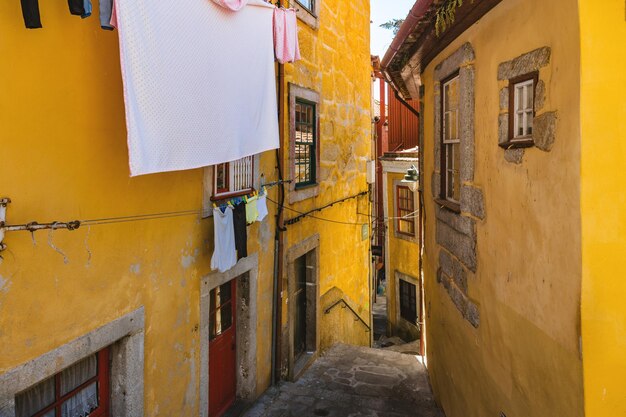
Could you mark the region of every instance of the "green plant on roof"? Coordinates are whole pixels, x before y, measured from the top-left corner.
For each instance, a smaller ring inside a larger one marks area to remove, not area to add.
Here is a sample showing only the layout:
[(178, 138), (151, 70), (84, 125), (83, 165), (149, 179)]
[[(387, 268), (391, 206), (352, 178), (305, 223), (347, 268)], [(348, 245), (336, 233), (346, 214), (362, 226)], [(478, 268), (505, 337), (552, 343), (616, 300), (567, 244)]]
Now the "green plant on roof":
[[(457, 9), (463, 5), (463, 0), (444, 0), (442, 4), (438, 8), (436, 12), (436, 18), (435, 27), (436, 35), (438, 36), (454, 23)], [(475, 1), (471, 0), (471, 4)]]

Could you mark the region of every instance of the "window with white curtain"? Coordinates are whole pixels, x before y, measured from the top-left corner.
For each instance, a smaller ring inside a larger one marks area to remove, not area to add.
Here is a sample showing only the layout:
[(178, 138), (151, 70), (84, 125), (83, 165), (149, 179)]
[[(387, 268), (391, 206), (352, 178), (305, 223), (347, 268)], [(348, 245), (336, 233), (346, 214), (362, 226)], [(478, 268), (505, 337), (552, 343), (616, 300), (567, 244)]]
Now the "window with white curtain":
[(20, 393), (15, 397), (16, 417), (109, 417), (109, 377), (108, 348), (89, 356), (51, 377)]

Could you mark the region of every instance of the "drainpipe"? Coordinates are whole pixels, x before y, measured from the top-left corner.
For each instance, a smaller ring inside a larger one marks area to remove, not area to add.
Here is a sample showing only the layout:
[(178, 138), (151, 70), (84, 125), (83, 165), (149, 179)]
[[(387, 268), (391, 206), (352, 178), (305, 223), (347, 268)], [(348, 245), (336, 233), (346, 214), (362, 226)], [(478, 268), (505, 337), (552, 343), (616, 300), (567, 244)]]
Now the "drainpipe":
[(281, 361), (281, 327), (282, 307), (282, 287), (283, 249), (282, 234), (286, 229), (283, 225), (283, 211), (285, 196), (285, 192), (282, 169), (282, 163), (284, 155), (284, 127), (285, 115), (284, 80), (285, 76), (284, 69), (284, 64), (278, 64), (277, 89), (278, 93), (278, 110), (280, 146), (276, 151), (278, 178), (280, 184), (278, 188), (279, 196), (279, 203), (276, 216), (276, 224), (274, 248), (274, 267), (272, 303), (272, 338), (271, 361), (271, 384), (275, 385), (277, 381), (277, 369)]

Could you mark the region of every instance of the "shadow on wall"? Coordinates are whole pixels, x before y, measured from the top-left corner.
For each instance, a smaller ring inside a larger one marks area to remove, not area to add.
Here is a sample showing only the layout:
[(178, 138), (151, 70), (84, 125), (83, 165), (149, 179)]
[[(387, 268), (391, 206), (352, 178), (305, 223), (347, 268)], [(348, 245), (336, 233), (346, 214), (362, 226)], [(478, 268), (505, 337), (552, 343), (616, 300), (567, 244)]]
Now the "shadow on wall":
[[(333, 287), (320, 297), (320, 318), (321, 322), (320, 331), (320, 350), (323, 352), (332, 346), (338, 343), (351, 344), (363, 346), (370, 346), (369, 316), (366, 311), (360, 312), (356, 309), (354, 313), (347, 305), (353, 308), (359, 304), (353, 302), (340, 288)], [(360, 321), (357, 315), (364, 321), (367, 325)]]

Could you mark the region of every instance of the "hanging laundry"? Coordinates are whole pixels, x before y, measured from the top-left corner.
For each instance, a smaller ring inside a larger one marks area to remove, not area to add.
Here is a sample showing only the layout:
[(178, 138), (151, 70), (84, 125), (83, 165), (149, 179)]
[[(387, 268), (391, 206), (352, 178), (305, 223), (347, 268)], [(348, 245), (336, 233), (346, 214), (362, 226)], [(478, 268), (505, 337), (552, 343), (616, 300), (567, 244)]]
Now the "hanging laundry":
[(237, 262), (237, 257), (235, 244), (235, 240), (233, 216), (233, 207), (226, 206), (223, 213), (220, 208), (213, 209), (214, 229), (214, 250), (211, 261), (211, 268), (224, 272), (232, 268)]
[(274, 40), (275, 56), (279, 63), (283, 64), (289, 62), (295, 62), (301, 58), (299, 49), (298, 32), (296, 9), (288, 9), (276, 8), (274, 11), (274, 18), (273, 22), (274, 28)]
[(261, 0), (249, 0), (247, 5), (236, 14), (201, 0), (156, 1), (150, 0), (115, 0), (115, 13), (117, 17), (123, 78), (131, 176), (204, 167), (235, 160), (279, 147), (276, 89), (272, 32), (273, 6)]
[(258, 197), (256, 196), (252, 196), (247, 199), (246, 206), (246, 220), (247, 224), (251, 224), (255, 222), (257, 220), (258, 216), (257, 203)]
[(258, 216), (257, 221), (261, 222), (268, 214), (266, 197), (266, 193), (258, 196), (257, 204)]
[(83, 2), (84, 12), (81, 16), (83, 19), (91, 16), (92, 12), (92, 5), (91, 0), (84, 0)]
[(81, 16), (85, 14), (84, 1), (85, 0), (68, 0), (68, 4), (70, 11), (71, 15), (77, 15)]
[(111, 21), (113, 5), (113, 0), (99, 0), (99, 16), (101, 28), (107, 30), (113, 30), (115, 26), (111, 25)]
[(246, 212), (246, 204), (242, 202), (236, 205), (233, 212), (234, 222), (234, 226), (235, 244), (237, 252), (237, 258), (238, 260), (242, 258), (247, 257), (247, 245)]
[(116, 4), (116, 0), (112, 0), (112, 4), (111, 17), (109, 23), (111, 27), (115, 29), (118, 25), (117, 21)]
[(238, 11), (242, 9), (243, 7), (247, 5), (248, 1), (249, 0), (213, 0), (215, 3), (223, 7), (233, 11)]
[(42, 28), (42, 24), (41, 24), (39, 7), (38, 0), (21, 0), (21, 5), (24, 22), (26, 28), (31, 29)]

